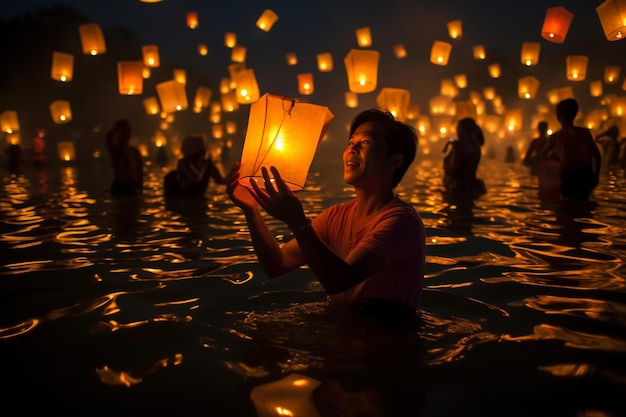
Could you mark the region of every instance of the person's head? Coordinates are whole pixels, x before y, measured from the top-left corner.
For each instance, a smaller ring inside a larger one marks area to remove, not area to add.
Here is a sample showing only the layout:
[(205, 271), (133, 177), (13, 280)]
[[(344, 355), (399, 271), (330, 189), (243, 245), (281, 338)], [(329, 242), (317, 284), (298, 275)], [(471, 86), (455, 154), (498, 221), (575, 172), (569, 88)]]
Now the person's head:
[(540, 135), (545, 136), (548, 130), (548, 122), (544, 121), (541, 121), (537, 123), (537, 127), (536, 128)]
[(118, 140), (120, 140), (124, 143), (129, 143), (131, 136), (131, 127), (130, 122), (126, 119), (121, 119), (117, 121), (112, 129), (117, 133)]
[(484, 136), (482, 130), (473, 118), (466, 117), (458, 121), (456, 129), (458, 138), (461, 141), (468, 140), (472, 140), (476, 142), (481, 146), (484, 144)]
[[(410, 165), (414, 161), (418, 145), (416, 132), (413, 128), (395, 119), (391, 113), (377, 109), (370, 109), (357, 114), (353, 120), (350, 129), (349, 134), (351, 139), (358, 129), (367, 123), (370, 131), (375, 141), (376, 151), (384, 152), (384, 156), (393, 164), (392, 186), (394, 189), (400, 182)], [(349, 144), (346, 153), (351, 148)]]
[(562, 123), (572, 123), (578, 113), (579, 109), (578, 103), (575, 99), (571, 98), (567, 98), (559, 102), (556, 107), (556, 113), (558, 120)]
[(187, 135), (183, 140), (181, 148), (184, 157), (191, 157), (197, 155), (204, 155), (206, 151), (204, 139), (203, 135)]

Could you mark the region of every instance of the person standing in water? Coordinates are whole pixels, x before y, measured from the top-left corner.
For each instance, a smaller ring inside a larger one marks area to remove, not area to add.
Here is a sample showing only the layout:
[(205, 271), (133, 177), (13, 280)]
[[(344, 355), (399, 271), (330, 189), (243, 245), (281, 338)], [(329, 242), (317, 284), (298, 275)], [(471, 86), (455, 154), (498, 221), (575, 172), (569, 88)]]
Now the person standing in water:
[(131, 126), (127, 119), (122, 119), (117, 121), (113, 127), (106, 135), (106, 142), (110, 157), (113, 170), (113, 180), (110, 190), (111, 194), (115, 196), (136, 196), (142, 194), (143, 190), (144, 161), (138, 148), (130, 145), (131, 133)]

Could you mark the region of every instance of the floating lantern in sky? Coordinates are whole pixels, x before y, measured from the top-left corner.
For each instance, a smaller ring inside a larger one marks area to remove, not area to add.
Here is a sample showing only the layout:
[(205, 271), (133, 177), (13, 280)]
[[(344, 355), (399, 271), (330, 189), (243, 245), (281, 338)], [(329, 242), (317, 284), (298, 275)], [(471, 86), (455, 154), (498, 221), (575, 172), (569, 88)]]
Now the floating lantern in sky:
[(74, 57), (72, 54), (60, 52), (53, 52), (52, 60), (51, 73), (51, 78), (58, 81), (67, 82), (71, 81), (73, 76)]
[(567, 87), (556, 88), (552, 89), (547, 92), (547, 96), (548, 100), (551, 104), (556, 104), (561, 101), (570, 98), (574, 98), (574, 92), (571, 86), (565, 86)]
[(495, 87), (488, 86), (488, 87), (483, 88), (483, 95), (486, 100), (492, 100), (494, 99), (496, 94), (495, 89)]
[(466, 74), (458, 74), (454, 76), (454, 81), (457, 87), (461, 89), (467, 88), (467, 78)]
[(356, 32), (356, 37), (358, 46), (364, 48), (372, 46), (372, 41), (370, 29), (369, 27), (361, 27), (363, 28), (356, 29), (355, 34)]
[(182, 69), (174, 69), (173, 72), (173, 79), (179, 83), (185, 85), (187, 80), (186, 74), (186, 70)]
[(218, 123), (219, 124), (214, 124), (212, 127), (212, 136), (216, 139), (220, 139), (223, 137), (224, 133), (224, 127), (223, 125)]
[(197, 12), (188, 12), (186, 15), (186, 23), (189, 28), (193, 29), (197, 28), (199, 23), (198, 21), (198, 17)]
[(607, 0), (595, 8), (600, 20), (606, 38), (610, 41), (615, 41), (623, 39), (626, 37), (626, 0)]
[(290, 66), (293, 66), (297, 64), (298, 62), (297, 55), (294, 53), (287, 53), (285, 56), (287, 64)]
[(230, 78), (224, 77), (222, 77), (220, 81), (220, 84), (219, 89), (221, 94), (225, 94), (231, 91), (231, 82)]
[(521, 64), (528, 66), (533, 66), (538, 64), (539, 58), (540, 46), (542, 45), (538, 42), (523, 42), (521, 50)]
[(231, 56), (231, 61), (241, 63), (245, 62), (247, 50), (247, 48), (243, 46), (239, 45), (235, 45), (232, 49)]
[(236, 47), (237, 41), (237, 37), (236, 33), (232, 32), (227, 32), (226, 31), (224, 40), (225, 42), (225, 46), (229, 48), (234, 48), (235, 45)]
[(595, 80), (597, 81), (590, 82), (590, 95), (593, 97), (599, 97), (602, 95), (603, 91), (603, 87), (602, 80)]
[(588, 61), (588, 57), (583, 55), (570, 55), (566, 57), (566, 62), (567, 72), (566, 70), (567, 79), (571, 81), (583, 81), (586, 77)]
[(451, 39), (458, 39), (462, 37), (462, 22), (463, 21), (459, 20), (448, 21), (447, 26), (448, 32)]
[(485, 49), (483, 45), (475, 45), (472, 50), (474, 59), (479, 60), (483, 60), (486, 58), (486, 54)]
[(17, 111), (11, 110), (5, 110), (0, 116), (0, 131), (4, 132), (9, 134), (20, 130)]
[(146, 79), (150, 78), (151, 74), (151, 69), (148, 67), (144, 66), (142, 71), (142, 75), (144, 79)]
[(59, 157), (61, 161), (69, 162), (75, 160), (75, 147), (73, 142), (69, 141), (61, 141), (57, 143), (57, 149)]
[(455, 84), (454, 83), (453, 79), (445, 78), (444, 78), (440, 80), (440, 94), (446, 96), (453, 98), (457, 96), (458, 94), (458, 90)]
[(298, 89), (299, 93), (303, 95), (308, 95), (313, 94), (314, 90), (313, 73), (302, 73), (297, 75)]
[(436, 95), (429, 100), (429, 111), (431, 115), (436, 115), (449, 114), (453, 113), (453, 108), (454, 108), (452, 100), (450, 97), (442, 95)]
[(162, 112), (170, 113), (187, 109), (188, 103), (185, 89), (185, 85), (180, 83), (175, 80), (169, 80), (156, 85), (156, 88), (161, 105)]
[(263, 188), (263, 178), (261, 172), (261, 167), (275, 166), (288, 187), (292, 190), (301, 190), (304, 186), (309, 168), (319, 144), (334, 117), (327, 107), (309, 103), (299, 102), (290, 98), (266, 93), (261, 98), (251, 105), (247, 129), (241, 157), (242, 164), (240, 182), (247, 187), (251, 187), (250, 182), (253, 178), (259, 180), (259, 185)]
[(251, 104), (260, 98), (260, 92), (257, 80), (253, 69), (244, 69), (233, 74), (233, 80), (236, 85), (235, 91), (236, 93), (237, 102), (241, 104)]
[(604, 76), (604, 82), (608, 84), (614, 84), (618, 82), (619, 77), (621, 69), (621, 67), (619, 66), (607, 66), (605, 67)]
[(344, 59), (344, 64), (346, 69), (348, 81), (348, 86), (350, 91), (356, 93), (366, 93), (374, 91), (377, 85), (378, 67), (380, 56), (379, 52), (374, 50), (367, 50), (351, 49)]
[(432, 45), (430, 55), (430, 62), (437, 65), (444, 66), (448, 64), (449, 57), (452, 47), (450, 43), (443, 41), (435, 40)]
[(72, 120), (72, 114), (70, 105), (69, 101), (63, 100), (56, 100), (50, 104), (49, 109), (50, 107), (51, 116), (54, 123), (59, 124), (63, 124), (68, 122)]
[(133, 95), (142, 94), (143, 90), (143, 63), (140, 61), (121, 61), (117, 63), (118, 81), (118, 89), (120, 94), (127, 95)]
[(142, 52), (143, 62), (146, 67), (160, 67), (159, 51), (157, 45), (143, 45), (142, 48)]
[(394, 44), (392, 48), (395, 56), (397, 57), (395, 58), (401, 59), (405, 58), (407, 56), (407, 52), (403, 44)]
[(489, 76), (492, 78), (499, 78), (501, 75), (501, 68), (499, 64), (497, 63), (495, 63), (488, 66), (488, 68)]
[(332, 54), (330, 53), (321, 53), (317, 55), (317, 62), (318, 70), (321, 72), (329, 72), (333, 70), (333, 63)]
[(208, 53), (208, 47), (206, 44), (202, 43), (198, 44), (198, 51), (199, 55), (204, 56), (206, 56)]
[(546, 13), (541, 31), (541, 36), (548, 41), (560, 44), (564, 42), (570, 27), (574, 14), (570, 12), (562, 6), (557, 6), (553, 7), (548, 7)]
[(106, 47), (103, 33), (100, 27), (97, 23), (86, 23), (79, 25), (79, 31), (81, 43), (84, 54), (91, 55), (96, 55), (106, 53)]
[(376, 102), (379, 109), (390, 112), (396, 120), (403, 122), (406, 121), (410, 99), (410, 93), (408, 90), (400, 88), (388, 88), (386, 87), (381, 89), (376, 98)]
[(345, 103), (348, 108), (357, 108), (358, 106), (358, 95), (355, 93), (351, 92), (347, 91), (349, 92), (345, 92)]
[(222, 110), (225, 112), (233, 112), (239, 110), (239, 103), (238, 103), (235, 90), (230, 90), (229, 92), (221, 94), (221, 100)]
[(539, 80), (535, 77), (531, 75), (531, 76), (522, 77), (518, 79), (518, 97), (522, 99), (533, 99), (535, 96), (538, 88), (540, 84)]
[(419, 105), (415, 103), (410, 103), (408, 108), (407, 115), (407, 120), (416, 120), (419, 115), (421, 110)]
[(225, 125), (225, 129), (227, 134), (235, 134), (237, 131), (237, 124), (233, 121), (227, 121)]
[(268, 32), (272, 27), (278, 19), (278, 15), (274, 11), (270, 9), (265, 9), (260, 16), (256, 22), (256, 26), (263, 31)]
[(203, 109), (209, 106), (210, 100), (212, 95), (212, 91), (210, 88), (202, 86), (197, 86), (196, 93), (194, 99), (194, 109)]
[(504, 121), (507, 131), (512, 132), (516, 132), (521, 130), (522, 126), (522, 109), (518, 108), (513, 108), (511, 109), (507, 109), (504, 116)]
[(608, 106), (612, 117), (620, 118), (626, 115), (626, 96), (613, 97)]
[(145, 109), (147, 114), (150, 115), (155, 115), (159, 113), (160, 111), (159, 105), (156, 97), (152, 96), (143, 100), (144, 109)]

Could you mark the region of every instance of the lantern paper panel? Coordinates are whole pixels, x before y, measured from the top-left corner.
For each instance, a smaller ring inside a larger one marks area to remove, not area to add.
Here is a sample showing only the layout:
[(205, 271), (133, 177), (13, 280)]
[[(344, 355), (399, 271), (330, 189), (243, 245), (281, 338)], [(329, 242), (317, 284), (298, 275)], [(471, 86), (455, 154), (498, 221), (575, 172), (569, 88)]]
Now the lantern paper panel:
[(492, 78), (499, 78), (501, 75), (501, 68), (499, 64), (497, 63), (495, 63), (488, 66), (488, 68), (489, 76)]
[(444, 66), (448, 64), (450, 54), (452, 47), (450, 43), (442, 41), (435, 40), (432, 45), (430, 55), (430, 62), (437, 65)]
[(73, 142), (69, 141), (61, 141), (57, 143), (57, 149), (59, 157), (61, 161), (69, 162), (75, 160), (75, 147)]
[(455, 84), (453, 79), (445, 78), (444, 78), (440, 80), (440, 94), (446, 96), (453, 98), (457, 96), (458, 96), (459, 91)]
[(408, 109), (410, 102), (410, 93), (408, 90), (400, 88), (385, 88), (387, 87), (381, 89), (376, 98), (376, 102), (379, 109), (390, 112), (396, 120), (403, 122), (407, 120)]
[(160, 67), (160, 60), (158, 46), (156, 45), (143, 45), (142, 48), (142, 52), (143, 62), (146, 67)]
[(188, 105), (187, 97), (185, 87), (185, 85), (180, 83), (175, 80), (169, 80), (156, 85), (156, 88), (161, 105), (162, 112), (170, 113), (187, 109)]
[(231, 135), (236, 133), (237, 131), (237, 124), (233, 121), (227, 121), (225, 125), (226, 133)]
[(225, 112), (233, 112), (239, 110), (239, 103), (238, 103), (235, 90), (230, 90), (229, 92), (221, 94), (221, 100), (222, 110)]
[(557, 6), (553, 7), (548, 7), (544, 19), (541, 31), (541, 36), (548, 41), (559, 44), (564, 42), (570, 27), (574, 14), (570, 12), (562, 6)]
[(454, 20), (447, 23), (447, 27), (449, 35), (451, 39), (458, 39), (462, 37), (462, 21), (460, 20)]
[(518, 108), (514, 108), (512, 109), (507, 109), (505, 113), (504, 120), (506, 128), (510, 132), (517, 132), (521, 130), (522, 126), (522, 109)]
[(91, 55), (96, 55), (106, 53), (106, 48), (104, 36), (100, 26), (96, 23), (86, 23), (79, 25), (79, 33), (82, 47), (84, 54)]
[(68, 122), (72, 120), (72, 114), (70, 105), (69, 101), (65, 100), (56, 100), (50, 104), (49, 109), (50, 107), (51, 116), (54, 123), (59, 124), (63, 124)]
[(311, 95), (314, 91), (313, 73), (302, 73), (297, 75), (298, 89), (299, 93), (303, 95)]
[(199, 55), (204, 56), (208, 55), (209, 50), (207, 45), (203, 43), (199, 43), (197, 48), (198, 50)]
[(234, 74), (233, 79), (236, 86), (235, 90), (238, 104), (251, 104), (260, 98), (260, 92), (257, 80), (253, 69), (244, 69)]
[(456, 86), (461, 89), (467, 88), (468, 85), (467, 78), (466, 74), (458, 74), (454, 76), (454, 81)]
[(372, 43), (371, 32), (369, 27), (364, 27), (357, 29), (355, 32), (357, 40), (358, 46), (362, 47), (363, 48), (371, 47)]
[(318, 70), (321, 72), (329, 72), (333, 70), (333, 61), (332, 54), (330, 53), (321, 53), (317, 55), (317, 62)]
[(73, 76), (74, 58), (72, 54), (60, 52), (53, 52), (51, 71), (51, 78), (58, 81), (67, 82), (71, 81)]
[(17, 111), (11, 110), (6, 110), (0, 114), (0, 131), (7, 133), (12, 133), (20, 130)]
[(143, 63), (140, 61), (121, 61), (117, 63), (118, 75), (118, 89), (120, 94), (127, 95), (135, 95), (142, 94), (143, 90)]
[(566, 57), (567, 79), (571, 81), (583, 81), (586, 77), (588, 62), (588, 57), (583, 55), (571, 55)]
[(522, 46), (520, 59), (522, 64), (528, 66), (533, 66), (538, 64), (539, 60), (539, 56), (541, 44), (538, 42), (523, 42)]
[(378, 67), (380, 56), (379, 52), (374, 50), (367, 50), (351, 49), (344, 59), (344, 63), (347, 74), (349, 91), (356, 93), (368, 93), (374, 91), (377, 85)]
[(256, 26), (263, 31), (268, 32), (272, 27), (278, 19), (278, 15), (274, 11), (270, 9), (265, 9), (261, 15), (256, 22)]
[(466, 118), (471, 118), (476, 119), (478, 115), (476, 105), (470, 100), (464, 100), (455, 103), (455, 114), (456, 120), (460, 120)]
[(174, 69), (173, 72), (173, 79), (179, 83), (185, 85), (187, 81), (186, 70), (182, 69)]
[(617, 41), (626, 38), (626, 0), (605, 0), (603, 3), (596, 7), (596, 11), (602, 26), (606, 39), (610, 41)]
[(297, 102), (290, 98), (266, 93), (261, 98), (251, 105), (247, 129), (242, 152), (241, 163), (240, 183), (250, 188), (251, 179), (259, 180), (259, 186), (263, 186), (261, 167), (275, 166), (288, 187), (294, 191), (302, 189), (305, 183), (309, 168), (320, 142), (324, 136), (334, 116), (327, 107), (303, 102)]
[(451, 97), (442, 95), (438, 95), (433, 97), (429, 100), (429, 111), (431, 115), (449, 115), (454, 113), (454, 107), (453, 102)]

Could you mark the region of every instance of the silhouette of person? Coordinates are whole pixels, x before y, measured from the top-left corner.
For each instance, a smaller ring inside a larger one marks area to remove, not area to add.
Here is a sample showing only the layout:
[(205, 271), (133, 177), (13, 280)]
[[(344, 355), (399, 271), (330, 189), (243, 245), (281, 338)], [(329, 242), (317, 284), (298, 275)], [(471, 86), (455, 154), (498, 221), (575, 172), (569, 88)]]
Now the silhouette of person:
[(443, 161), (444, 175), (444, 186), (447, 192), (457, 194), (464, 194), (476, 197), (485, 193), (486, 189), (483, 181), (475, 175), (481, 159), (482, 146), (484, 145), (484, 136), (482, 130), (473, 118), (463, 118), (457, 124), (457, 139), (452, 139), (446, 143), (443, 152), (446, 153)]
[(530, 175), (537, 175), (537, 162), (538, 162), (546, 157), (546, 153), (548, 146), (548, 122), (544, 121), (539, 121), (536, 126), (537, 135), (532, 139), (526, 152), (521, 162), (526, 166), (530, 167)]
[(45, 162), (45, 143), (44, 139), (45, 135), (45, 131), (42, 129), (38, 129), (31, 143), (32, 151), (33, 164), (36, 169), (41, 169)]
[(608, 128), (596, 136), (595, 141), (601, 145), (603, 152), (603, 158), (608, 166), (614, 166), (618, 164), (620, 159), (620, 131), (618, 125), (613, 125)]
[(11, 143), (5, 150), (8, 160), (8, 169), (10, 174), (20, 174), (21, 170), (22, 154), (22, 149), (20, 145), (15, 143)]
[(143, 190), (144, 161), (140, 152), (137, 147), (130, 145), (131, 133), (131, 126), (127, 119), (119, 119), (106, 136), (106, 142), (110, 157), (113, 170), (113, 180), (110, 190), (111, 194), (115, 196), (134, 196), (142, 194)]

